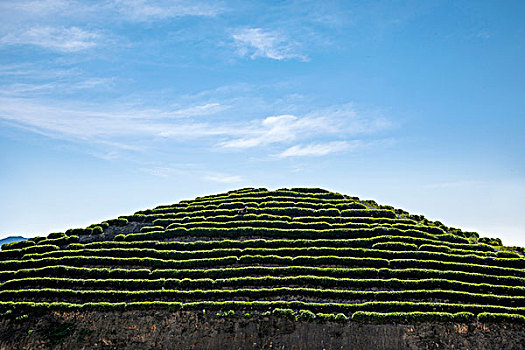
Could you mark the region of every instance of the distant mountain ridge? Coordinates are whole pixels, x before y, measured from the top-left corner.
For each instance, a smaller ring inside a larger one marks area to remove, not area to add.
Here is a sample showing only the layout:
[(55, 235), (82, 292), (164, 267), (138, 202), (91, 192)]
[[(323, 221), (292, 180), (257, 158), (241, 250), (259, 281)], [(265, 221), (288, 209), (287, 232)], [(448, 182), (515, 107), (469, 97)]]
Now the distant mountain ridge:
[(28, 239), (22, 236), (11, 236), (1, 239), (0, 240), (0, 246), (4, 244), (20, 241), (24, 241)]

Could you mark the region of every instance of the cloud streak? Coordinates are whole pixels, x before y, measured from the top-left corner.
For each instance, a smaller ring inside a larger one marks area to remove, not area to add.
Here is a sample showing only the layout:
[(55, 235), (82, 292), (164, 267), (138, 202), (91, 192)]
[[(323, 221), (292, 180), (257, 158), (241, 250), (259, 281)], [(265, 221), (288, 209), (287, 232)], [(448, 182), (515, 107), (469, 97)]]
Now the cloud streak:
[(351, 143), (344, 141), (336, 141), (325, 143), (321, 143), (311, 144), (303, 146), (299, 145), (292, 146), (276, 156), (279, 158), (297, 157), (312, 156), (324, 156), (333, 153), (356, 149), (362, 145), (361, 141), (355, 140)]
[(244, 57), (247, 56), (253, 59), (261, 57), (276, 60), (298, 59), (305, 62), (308, 58), (299, 52), (299, 44), (289, 39), (281, 32), (264, 30), (261, 28), (246, 28), (235, 31), (232, 35), (239, 55)]
[(160, 20), (190, 16), (212, 17), (224, 12), (220, 2), (212, 2), (196, 0), (114, 0), (99, 2), (87, 3), (83, 1), (45, 0), (19, 0), (10, 2), (0, 3), (0, 9), (4, 11), (16, 12), (19, 19), (30, 19), (34, 18), (41, 19), (47, 17), (54, 19), (58, 17), (65, 17), (75, 19), (81, 19), (86, 18), (93, 22), (99, 19), (105, 19), (109, 16), (123, 20), (133, 22), (150, 22)]
[(41, 1), (27, 0), (14, 1), (0, 2), (0, 45), (29, 45), (55, 51), (62, 54), (81, 52), (94, 48), (105, 42), (118, 43), (122, 46), (123, 38), (116, 38), (112, 31), (114, 22), (147, 22), (147, 23), (190, 16), (199, 17), (214, 17), (224, 11), (219, 2), (212, 3), (198, 0), (193, 1), (187, 0), (117, 0), (89, 3), (82, 1), (45, 0)]
[(214, 17), (223, 11), (222, 7), (217, 4), (201, 1), (169, 0), (152, 1), (140, 0), (115, 0), (108, 7), (113, 8), (128, 20), (138, 22), (144, 22), (189, 16)]
[(95, 47), (103, 37), (99, 33), (88, 31), (75, 26), (71, 27), (36, 26), (25, 30), (9, 33), (0, 39), (0, 45), (31, 45), (66, 53), (76, 52), (86, 50)]
[(316, 110), (308, 114), (308, 117), (313, 118), (324, 118), (332, 121), (337, 127), (340, 132), (350, 135), (373, 134), (390, 129), (394, 126), (391, 121), (383, 116), (383, 112), (376, 110), (361, 110), (357, 108), (351, 103), (345, 103), (347, 104), (336, 105)]
[(299, 117), (292, 115), (280, 115), (267, 117), (260, 121), (254, 122), (245, 129), (244, 134), (249, 135), (240, 138), (236, 138), (221, 142), (222, 148), (234, 148), (241, 149), (257, 147), (259, 146), (292, 141), (300, 137), (304, 137), (310, 134), (317, 134), (325, 132), (336, 131), (325, 118), (319, 117), (315, 118), (309, 117)]
[[(231, 138), (220, 143), (221, 147), (228, 149), (248, 149), (267, 145), (292, 142), (303, 139), (330, 135), (342, 138), (353, 137), (357, 135), (368, 135), (377, 133), (392, 128), (391, 122), (380, 114), (374, 113), (358, 112), (353, 105), (349, 104), (339, 105), (313, 111), (303, 116), (287, 115), (270, 116), (253, 122), (244, 129), (243, 137), (237, 138)], [(289, 154), (313, 152), (322, 149), (318, 144), (316, 147), (307, 149), (300, 148), (291, 150)]]
[[(321, 156), (353, 150), (363, 145), (355, 139), (357, 135), (369, 135), (386, 129), (390, 124), (382, 117), (368, 116), (357, 113), (351, 104), (330, 107), (305, 114), (281, 114), (242, 120), (237, 117), (246, 109), (253, 109), (251, 97), (244, 102), (242, 97), (220, 101), (213, 97), (185, 98), (191, 102), (173, 105), (176, 107), (155, 107), (130, 103), (89, 104), (72, 101), (57, 101), (40, 97), (33, 91), (21, 91), (19, 96), (30, 95), (34, 97), (19, 97), (14, 93), (2, 93), (0, 88), (0, 119), (10, 125), (50, 137), (110, 150), (108, 154), (115, 155), (110, 151), (135, 152), (164, 148), (169, 144), (176, 144), (209, 151), (262, 151), (266, 154), (274, 154), (274, 159), (310, 156)], [(21, 90), (28, 89), (24, 86), (17, 86)]]
[(0, 97), (0, 118), (6, 120), (24, 125), (45, 134), (51, 134), (68, 139), (75, 138), (95, 141), (105, 138), (109, 139), (130, 136), (161, 137), (172, 136), (194, 138), (215, 134), (224, 134), (226, 130), (212, 128), (208, 123), (181, 120), (186, 116), (212, 114), (220, 107), (216, 104), (206, 104), (177, 109), (134, 108), (130, 106), (114, 106), (106, 107), (106, 110), (100, 110), (89, 104), (68, 106), (64, 103), (60, 104), (33, 99)]
[(220, 174), (212, 174), (205, 176), (204, 179), (210, 181), (225, 184), (229, 184), (238, 183), (244, 181), (244, 179), (240, 176), (236, 175)]

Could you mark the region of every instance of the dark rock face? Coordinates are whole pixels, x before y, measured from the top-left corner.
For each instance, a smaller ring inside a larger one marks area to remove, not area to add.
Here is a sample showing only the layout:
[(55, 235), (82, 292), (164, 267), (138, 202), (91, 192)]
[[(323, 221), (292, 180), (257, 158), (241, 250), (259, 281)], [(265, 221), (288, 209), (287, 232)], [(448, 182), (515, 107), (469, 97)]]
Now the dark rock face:
[(213, 313), (153, 311), (113, 312), (51, 313), (24, 319), (0, 318), (0, 349), (207, 349), (413, 349), (525, 349), (525, 326), (514, 324), (483, 324), (479, 323), (465, 324), (446, 323), (390, 324), (381, 325), (350, 322), (341, 324), (329, 322), (325, 323), (295, 321), (281, 318), (257, 316), (251, 320), (238, 317), (217, 319)]

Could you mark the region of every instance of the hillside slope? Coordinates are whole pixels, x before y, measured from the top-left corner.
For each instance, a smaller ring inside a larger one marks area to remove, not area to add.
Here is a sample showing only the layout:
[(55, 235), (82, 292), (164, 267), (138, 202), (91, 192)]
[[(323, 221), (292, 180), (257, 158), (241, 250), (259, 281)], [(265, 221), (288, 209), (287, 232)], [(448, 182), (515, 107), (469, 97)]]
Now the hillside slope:
[(208, 311), (220, 319), (242, 315), (247, 318), (271, 315), (305, 321), (370, 322), (382, 323), (401, 322), (523, 322), (525, 318), (525, 260), (522, 249), (503, 247), (498, 239), (479, 238), (477, 234), (454, 229), (398, 209), (319, 189), (296, 188), (271, 191), (264, 189), (247, 188), (146, 210), (81, 229), (73, 229), (3, 246), (0, 256), (0, 310), (6, 315), (21, 315), (45, 310), (66, 311), (131, 311), (135, 310)]

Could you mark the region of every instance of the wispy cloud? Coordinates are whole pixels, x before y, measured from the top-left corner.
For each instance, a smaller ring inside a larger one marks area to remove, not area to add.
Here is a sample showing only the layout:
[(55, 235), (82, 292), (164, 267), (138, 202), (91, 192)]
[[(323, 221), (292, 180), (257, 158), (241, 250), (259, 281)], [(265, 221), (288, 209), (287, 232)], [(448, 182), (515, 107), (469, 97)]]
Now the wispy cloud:
[(210, 171), (209, 167), (194, 163), (178, 163), (176, 164), (170, 163), (165, 165), (159, 166), (147, 165), (143, 167), (139, 168), (139, 170), (153, 176), (165, 179), (172, 178), (182, 178), (184, 177), (199, 178), (207, 181), (224, 184), (228, 184), (239, 183), (245, 181), (244, 177), (240, 175), (235, 175), (219, 171), (217, 172)]
[(337, 124), (340, 132), (350, 135), (367, 134), (372, 134), (393, 128), (392, 121), (385, 117), (383, 111), (377, 110), (362, 110), (358, 108), (352, 103), (345, 103), (347, 104), (336, 105), (315, 110), (308, 114), (308, 117), (313, 118), (324, 118)]
[[(375, 138), (375, 134), (391, 125), (385, 117), (356, 112), (351, 104), (329, 107), (304, 113), (268, 115), (265, 110), (247, 120), (238, 119), (238, 115), (253, 113), (253, 100), (251, 96), (238, 96), (238, 90), (233, 90), (235, 99), (225, 92), (221, 97), (200, 93), (194, 98), (186, 96), (176, 99), (170, 104), (155, 104), (147, 98), (138, 103), (134, 97), (121, 97), (119, 102), (88, 103), (65, 99), (55, 100), (41, 93), (41, 89), (56, 89), (44, 85), (21, 84), (17, 86), (0, 86), (0, 118), (4, 123), (50, 137), (88, 145), (101, 150), (100, 153), (114, 157), (121, 152), (161, 151), (176, 144), (207, 151), (211, 149), (220, 151), (247, 150), (275, 155), (273, 159), (306, 156), (318, 156), (351, 150), (359, 146), (356, 140), (357, 135), (365, 134), (370, 138)], [(287, 109), (280, 101), (272, 106), (272, 110)], [(99, 82), (86, 80), (85, 87), (96, 86)], [(273, 105), (271, 101), (266, 100), (265, 106)], [(157, 169), (160, 174), (167, 171)]]
[(306, 145), (305, 146), (297, 145), (293, 146), (289, 148), (277, 155), (278, 158), (298, 157), (309, 156), (324, 156), (332, 153), (356, 149), (362, 145), (361, 141), (355, 140), (351, 142), (343, 141), (336, 141), (325, 143), (318, 143)]
[(8, 1), (0, 3), (0, 9), (13, 12), (14, 11), (24, 12), (30, 15), (39, 17), (51, 15), (54, 15), (60, 12), (77, 7), (77, 9), (83, 9), (82, 4), (77, 1), (71, 0), (72, 1), (58, 0), (20, 0), (16, 1)]
[(237, 175), (219, 174), (212, 174), (205, 176), (204, 179), (209, 181), (221, 183), (225, 184), (238, 183), (244, 181), (244, 180), (241, 176)]
[(299, 52), (299, 44), (296, 42), (288, 38), (282, 33), (275, 31), (266, 31), (261, 28), (247, 28), (245, 29), (239, 29), (232, 34), (232, 38), (234, 39), (238, 54), (242, 56), (248, 56), (252, 59), (263, 57), (278, 60), (297, 59), (305, 61), (309, 58)]
[(212, 103), (205, 103), (201, 105), (192, 106), (174, 111), (169, 114), (173, 117), (179, 116), (182, 117), (191, 117), (209, 115), (217, 113), (228, 109), (229, 106), (214, 102)]
[(58, 80), (53, 82), (17, 83), (1, 86), (0, 84), (0, 95), (9, 96), (34, 96), (57, 93), (57, 92), (64, 95), (79, 91), (83, 91), (91, 89), (105, 90), (109, 88), (113, 85), (113, 79), (109, 78), (88, 78), (84, 79), (66, 80), (62, 81)]
[(53, 68), (32, 64), (25, 63), (25, 64), (0, 65), (0, 76), (5, 77), (15, 77), (18, 79), (22, 78), (41, 79), (54, 80), (62, 78), (66, 76), (71, 76), (79, 74), (78, 70), (73, 68), (66, 69), (60, 68)]
[(36, 18), (41, 19), (45, 17), (64, 17), (76, 19), (87, 18), (94, 22), (98, 19), (104, 19), (110, 16), (128, 21), (137, 22), (148, 22), (158, 20), (188, 16), (205, 16), (203, 17), (215, 16), (224, 11), (220, 1), (213, 2), (198, 0), (113, 0), (101, 2), (94, 2), (88, 3), (84, 1), (66, 0), (18, 0), (16, 1), (0, 3), (0, 9), (11, 12), (16, 11), (17, 15), (28, 18)]
[(291, 115), (268, 116), (260, 121), (255, 121), (244, 130), (245, 136), (221, 142), (221, 146), (225, 148), (249, 148), (276, 143), (280, 143), (294, 140), (300, 137), (304, 137), (310, 134), (319, 134), (325, 132), (335, 131), (334, 127), (324, 118), (320, 117), (315, 118), (309, 117), (299, 117)]
[(205, 16), (203, 17), (215, 16), (223, 11), (222, 7), (218, 2), (214, 3), (201, 1), (171, 0), (150, 1), (142, 0), (114, 0), (109, 6), (114, 8), (128, 20), (133, 21), (142, 22), (189, 16)]
[(221, 3), (196, 0), (114, 0), (99, 2), (52, 0), (18, 0), (16, 1), (0, 1), (0, 45), (29, 45), (47, 49), (62, 53), (69, 53), (82, 52), (100, 46), (102, 42), (109, 43), (120, 47), (131, 45), (125, 41), (131, 37), (126, 38), (116, 35), (114, 23), (131, 22), (153, 22), (163, 20), (190, 16), (207, 17), (215, 16), (223, 11)]
[(106, 106), (104, 111), (95, 106), (87, 104), (69, 106), (65, 103), (52, 103), (35, 99), (0, 97), (0, 118), (29, 127), (38, 132), (63, 138), (98, 142), (128, 136), (157, 137), (167, 137), (196, 138), (208, 135), (230, 133), (235, 135), (234, 128), (228, 130), (214, 127), (204, 122), (187, 121), (180, 118), (191, 113), (205, 114), (206, 110), (210, 114), (214, 113), (214, 109), (205, 106), (194, 106), (178, 109), (138, 108), (134, 106)]
[(11, 32), (0, 38), (0, 44), (9, 45), (31, 45), (62, 52), (77, 52), (92, 48), (98, 44), (102, 37), (99, 33), (87, 31), (78, 27), (63, 27), (41, 26), (36, 26), (26, 30)]
[(271, 144), (292, 142), (298, 140), (325, 135), (332, 135), (346, 137), (364, 134), (373, 134), (391, 128), (393, 124), (381, 114), (374, 112), (358, 112), (353, 104), (343, 104), (313, 111), (303, 116), (287, 115), (270, 116), (253, 122), (245, 128), (243, 136), (239, 138), (232, 138), (221, 142), (220, 147), (227, 148), (246, 149)]

